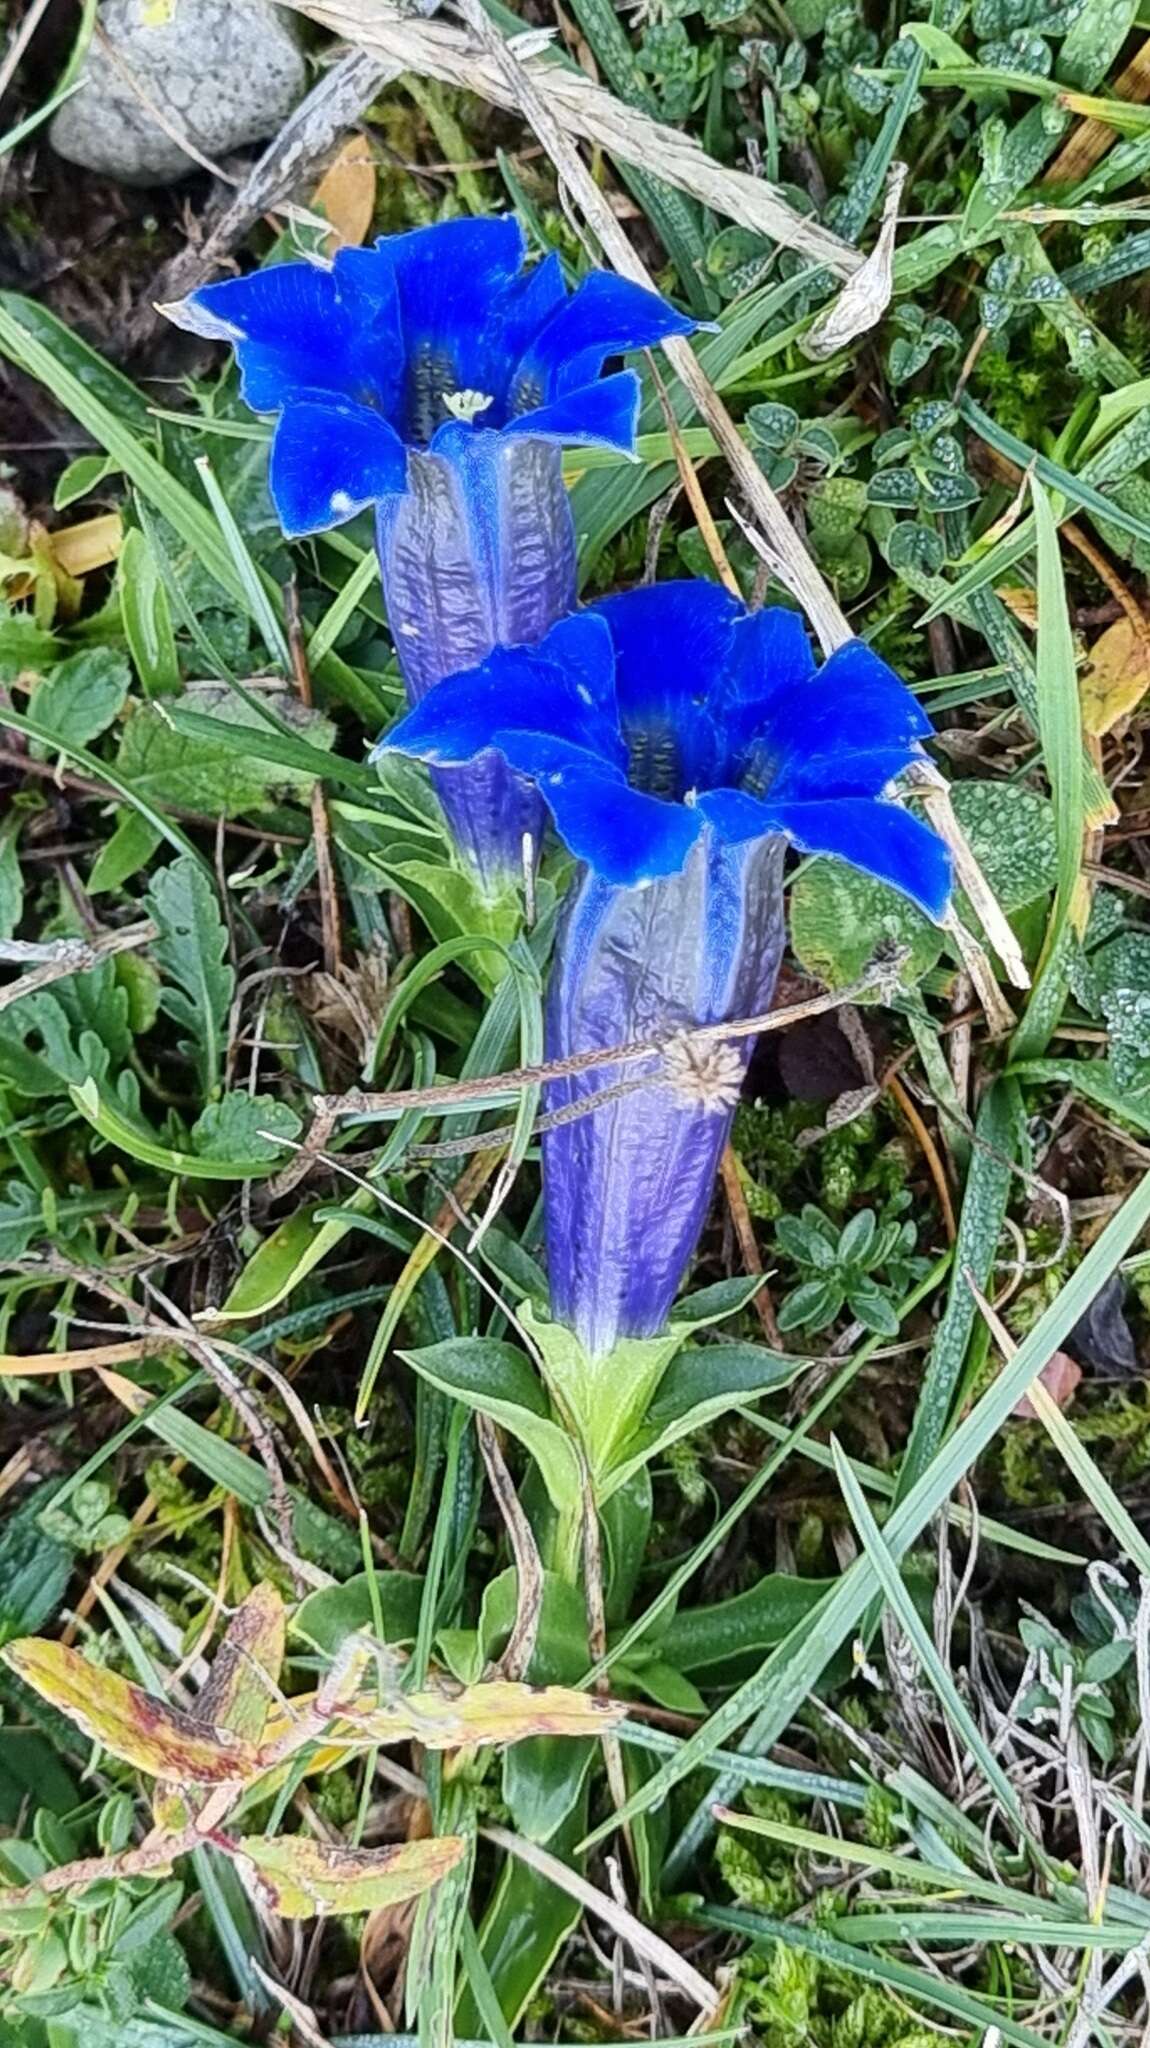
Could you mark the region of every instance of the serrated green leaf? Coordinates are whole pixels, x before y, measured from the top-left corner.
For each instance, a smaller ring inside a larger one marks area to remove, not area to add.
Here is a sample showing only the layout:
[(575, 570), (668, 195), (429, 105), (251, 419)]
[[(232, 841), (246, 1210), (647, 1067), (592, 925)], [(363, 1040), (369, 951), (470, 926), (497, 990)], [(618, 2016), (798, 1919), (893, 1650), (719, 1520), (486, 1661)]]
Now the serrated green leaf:
[(152, 954), (166, 981), (161, 994), (161, 1008), (191, 1034), (179, 1048), (196, 1062), (206, 1096), (215, 1090), (223, 1056), (227, 1019), (235, 987), (235, 974), (227, 960), (228, 934), (212, 886), (200, 866), (188, 856), (182, 856), (155, 875), (146, 901), (148, 912), (159, 928)]

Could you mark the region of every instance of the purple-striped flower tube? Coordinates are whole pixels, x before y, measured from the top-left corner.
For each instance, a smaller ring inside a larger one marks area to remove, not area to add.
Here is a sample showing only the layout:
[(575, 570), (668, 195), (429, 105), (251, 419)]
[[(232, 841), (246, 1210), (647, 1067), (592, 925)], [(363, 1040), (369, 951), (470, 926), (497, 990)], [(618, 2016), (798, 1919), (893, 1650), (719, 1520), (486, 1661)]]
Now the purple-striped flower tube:
[[(339, 252), (330, 266), (291, 262), (202, 288), (168, 312), (180, 325), (235, 345), (245, 402), (257, 412), (277, 414), (268, 481), (283, 530), (290, 538), (329, 529), (374, 505), (385, 603), (409, 700), (413, 705), (446, 676), (473, 667), (499, 645), (534, 644), (575, 605), (576, 538), (561, 466), (564, 445), (602, 445), (633, 454), (640, 388), (632, 370), (601, 376), (606, 359), (691, 331), (694, 323), (656, 296), (613, 274), (595, 271), (569, 296), (555, 255), (524, 271), (525, 240), (514, 216), (448, 222)], [(531, 784), (490, 753), (483, 761), (437, 774), (436, 787), (456, 843), (493, 896), (522, 873), (523, 834), (539, 839), (546, 811)]]
[[(640, 1041), (673, 1039), (693, 1027), (755, 1015), (769, 1008), (784, 940), (783, 865), (786, 845), (837, 856), (900, 889), (936, 919), (945, 910), (951, 879), (944, 842), (881, 792), (919, 752), (930, 725), (910, 691), (860, 640), (850, 641), (817, 670), (801, 619), (783, 608), (752, 613), (714, 584), (679, 581), (616, 596), (557, 625), (537, 649), (498, 649), (473, 672), (450, 680), (398, 723), (385, 744), (435, 764), (456, 764), (494, 751), (542, 791), (560, 835), (582, 864), (564, 913), (548, 992), (547, 1058)], [(662, 1329), (706, 1218), (718, 1163), (753, 1043), (748, 1037), (698, 1049), (676, 1044), (660, 1077), (544, 1134), (545, 1207), (553, 1315), (574, 1329), (589, 1357), (603, 1358), (621, 1337), (650, 1337)], [(548, 1110), (585, 1102), (651, 1065), (636, 1061), (597, 1069), (549, 1086)]]

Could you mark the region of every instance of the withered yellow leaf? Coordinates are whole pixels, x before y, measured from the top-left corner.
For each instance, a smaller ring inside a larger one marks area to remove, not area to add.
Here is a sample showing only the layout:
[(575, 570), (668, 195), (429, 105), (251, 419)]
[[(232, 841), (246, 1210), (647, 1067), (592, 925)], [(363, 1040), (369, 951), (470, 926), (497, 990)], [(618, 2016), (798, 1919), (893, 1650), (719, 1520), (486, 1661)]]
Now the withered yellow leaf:
[(123, 527), (119, 512), (109, 512), (52, 532), (49, 537), (52, 554), (57, 565), (70, 577), (80, 578), (118, 559), (123, 543)]
[(413, 1739), (429, 1750), (508, 1744), (539, 1735), (579, 1737), (598, 1734), (624, 1717), (625, 1706), (572, 1688), (531, 1685), (509, 1681), (493, 1681), (476, 1685), (454, 1694), (436, 1689), (400, 1695), (363, 1709), (342, 1710), (341, 1717), (352, 1721), (357, 1737), (384, 1744)]
[(1141, 637), (1130, 619), (1124, 615), (1103, 631), (1090, 649), (1089, 662), (1080, 682), (1083, 725), (1088, 734), (1101, 738), (1135, 709), (1150, 687), (1150, 635)]
[(285, 1614), (282, 1598), (271, 1582), (261, 1582), (253, 1588), (231, 1619), (194, 1708), (194, 1721), (230, 1731), (246, 1741), (257, 1742), (262, 1738), (282, 1668), (285, 1646)]
[(266, 1905), (286, 1918), (309, 1918), (333, 1913), (356, 1914), (396, 1905), (426, 1892), (452, 1870), (464, 1853), (465, 1841), (457, 1836), (412, 1841), (375, 1850), (346, 1849), (303, 1836), (257, 1837), (240, 1838), (231, 1852), (246, 1870)]
[(259, 1768), (256, 1745), (225, 1729), (207, 1726), (62, 1644), (31, 1637), (15, 1640), (1, 1653), (9, 1668), (47, 1702), (71, 1719), (87, 1736), (115, 1756), (152, 1776), (201, 1784), (217, 1784), (251, 1778)]
[[(197, 1727), (228, 1732), (254, 1745), (262, 1739), (275, 1698), (285, 1650), (285, 1616), (282, 1597), (268, 1581), (254, 1586), (231, 1619), (190, 1716)], [(160, 1780), (153, 1795), (153, 1814), (158, 1826), (175, 1828), (186, 1825), (194, 1810), (184, 1785)], [(203, 1799), (193, 1803), (202, 1808)]]
[(313, 196), (313, 207), (331, 224), (326, 244), (328, 254), (340, 247), (355, 247), (362, 244), (371, 229), (376, 197), (376, 169), (368, 140), (356, 132), (344, 144), (319, 183)]

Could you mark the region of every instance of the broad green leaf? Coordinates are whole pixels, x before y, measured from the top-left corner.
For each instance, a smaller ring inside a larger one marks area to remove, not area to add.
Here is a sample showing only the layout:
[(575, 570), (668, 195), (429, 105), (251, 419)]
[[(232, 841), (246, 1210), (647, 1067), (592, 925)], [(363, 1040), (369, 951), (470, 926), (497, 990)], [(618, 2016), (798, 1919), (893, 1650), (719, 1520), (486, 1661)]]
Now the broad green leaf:
[(1102, 83), (1138, 16), (1138, 0), (1086, 0), (1064, 39), (1056, 61), (1056, 76), (1061, 82), (1088, 92)]
[(760, 1345), (733, 1343), (683, 1347), (667, 1367), (656, 1394), (634, 1438), (624, 1444), (614, 1483), (621, 1486), (638, 1467), (662, 1456), (672, 1444), (730, 1410), (790, 1384), (809, 1362), (800, 1356), (775, 1353)]
[[(286, 1300), (297, 1286), (347, 1234), (352, 1222), (321, 1221), (318, 1214), (322, 1204), (306, 1204), (295, 1210), (260, 1245), (241, 1272), (217, 1314), (220, 1320), (240, 1320), (263, 1315)], [(374, 1197), (361, 1190), (349, 1201), (348, 1208), (371, 1208)]]
[(118, 473), (117, 466), (107, 455), (87, 454), (78, 457), (67, 464), (57, 480), (53, 494), (54, 510), (63, 511), (85, 496), (110, 476)]
[(650, 1643), (681, 1672), (699, 1676), (700, 1683), (721, 1684), (746, 1673), (748, 1662), (776, 1645), (815, 1608), (831, 1587), (831, 1581), (802, 1578), (791, 1574), (767, 1573), (746, 1591), (705, 1607), (679, 1609), (670, 1624)]
[[(297, 766), (278, 764), (272, 756), (261, 757), (261, 745), (270, 746), (278, 737), (243, 700), (222, 685), (202, 683), (193, 686), (172, 703), (136, 705), (125, 724), (115, 765), (120, 776), (151, 806), (177, 805), (182, 809), (231, 818), (266, 809), (282, 800), (306, 800), (316, 777)], [(331, 746), (335, 734), (330, 721), (300, 705), (299, 700), (278, 690), (268, 700), (279, 716), (299, 731), (300, 739), (319, 751)], [(210, 713), (214, 736), (182, 729), (182, 711)]]
[(292, 1617), (292, 1630), (331, 1656), (335, 1654), (349, 1636), (363, 1632), (375, 1634), (377, 1604), (383, 1623), (383, 1640), (392, 1645), (415, 1641), (424, 1581), (414, 1573), (381, 1569), (370, 1578), (365, 1573), (308, 1595)]
[(571, 1415), (583, 1441), (599, 1501), (606, 1499), (619, 1481), (616, 1468), (627, 1444), (643, 1418), (668, 1364), (691, 1333), (689, 1322), (671, 1326), (665, 1334), (651, 1339), (618, 1339), (608, 1358), (591, 1358), (574, 1332), (564, 1324), (540, 1317), (527, 1302), (520, 1306), (520, 1318), (542, 1356), (544, 1373), (561, 1410)]
[(97, 646), (82, 651), (56, 666), (35, 686), (31, 701), (32, 714), (70, 743), (85, 745), (105, 732), (121, 710), (130, 686), (130, 671), (124, 656), (113, 648)]
[(161, 834), (138, 809), (124, 809), (110, 838), (103, 843), (88, 877), (88, 889), (90, 896), (117, 890), (146, 864), (161, 842)]
[[(1054, 812), (1050, 801), (1036, 792), (1000, 782), (971, 779), (954, 783), (951, 794), (954, 811), (1001, 906), (1009, 915), (1053, 891), (1058, 877)], [(963, 917), (968, 924), (973, 922), (969, 907), (962, 898)]]
[(805, 863), (790, 890), (790, 929), (792, 948), (804, 969), (834, 990), (858, 981), (882, 945), (908, 951), (901, 977), (906, 985), (915, 985), (938, 961), (944, 945), (941, 932), (903, 896), (876, 879), (833, 859), (820, 857)]
[(250, 1094), (234, 1089), (206, 1107), (192, 1128), (191, 1137), (197, 1156), (206, 1162), (213, 1160), (251, 1160), (256, 1166), (276, 1162), (283, 1163), (285, 1149), (274, 1141), (278, 1138), (297, 1140), (301, 1129), (301, 1118), (285, 1103), (273, 1097)]
[(395, 1906), (423, 1894), (440, 1882), (465, 1854), (466, 1842), (458, 1836), (409, 1841), (376, 1849), (350, 1849), (302, 1835), (273, 1837), (251, 1836), (240, 1838), (229, 1851), (237, 1858), (266, 1909), (288, 1919), (361, 1914)]

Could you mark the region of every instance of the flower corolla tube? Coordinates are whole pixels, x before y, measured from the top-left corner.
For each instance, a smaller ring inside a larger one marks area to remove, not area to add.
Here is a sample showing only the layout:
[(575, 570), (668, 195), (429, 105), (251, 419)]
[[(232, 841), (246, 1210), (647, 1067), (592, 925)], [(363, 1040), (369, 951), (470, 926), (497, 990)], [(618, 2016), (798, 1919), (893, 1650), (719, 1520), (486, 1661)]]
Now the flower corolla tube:
[(896, 887), (936, 920), (944, 914), (950, 890), (950, 857), (940, 837), (883, 792), (918, 755), (931, 726), (909, 688), (858, 638), (817, 666), (799, 615), (780, 607), (751, 612), (715, 584), (690, 580), (637, 589), (567, 617), (534, 648), (498, 647), (470, 671), (448, 679), (404, 717), (382, 744), (445, 769), (494, 757), (538, 789), (579, 869), (562, 914), (547, 1003), (546, 1056), (554, 1061), (627, 1044), (663, 1047), (661, 1065), (639, 1055), (549, 1083), (545, 1109), (563, 1114), (542, 1138), (552, 1314), (573, 1328), (591, 1357), (604, 1357), (619, 1339), (661, 1332), (705, 1220), (753, 1038), (691, 1042), (693, 1029), (765, 1014), (771, 1002), (784, 940), (783, 870), (786, 847), (834, 856)]

